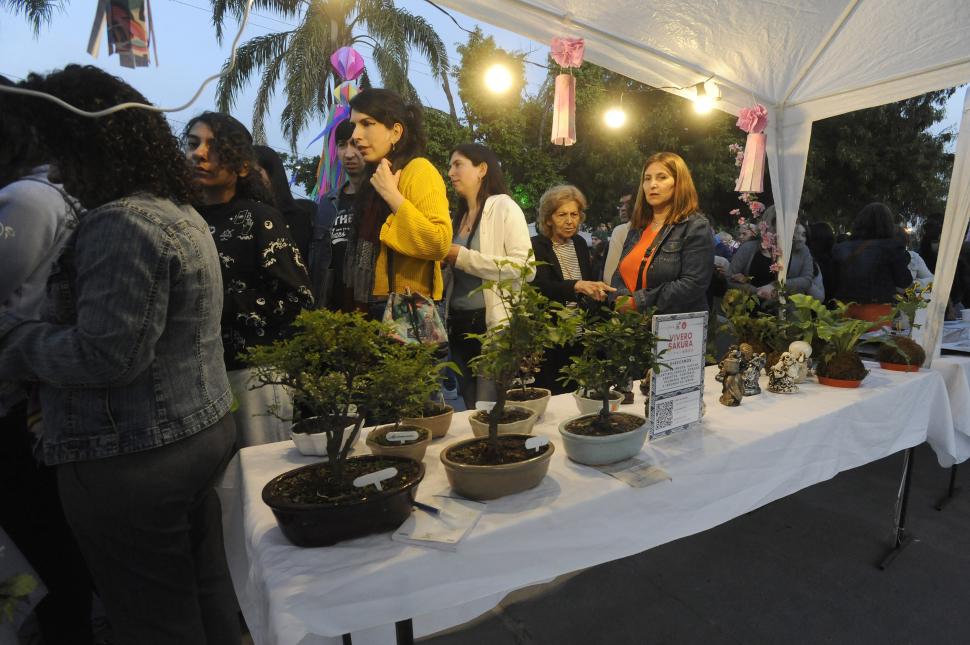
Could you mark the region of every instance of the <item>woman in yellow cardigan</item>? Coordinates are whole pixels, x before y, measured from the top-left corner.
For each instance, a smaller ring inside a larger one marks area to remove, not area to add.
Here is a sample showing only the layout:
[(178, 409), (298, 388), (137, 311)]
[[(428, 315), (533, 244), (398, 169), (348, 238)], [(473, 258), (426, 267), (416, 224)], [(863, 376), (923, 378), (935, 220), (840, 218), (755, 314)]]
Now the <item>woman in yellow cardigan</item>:
[(409, 289), (437, 300), (442, 299), (443, 285), (439, 262), (449, 253), (452, 239), (452, 227), (443, 179), (431, 163), (421, 156), (425, 141), (420, 108), (406, 104), (396, 93), (382, 89), (366, 89), (351, 100), (351, 121), (356, 125), (351, 139), (366, 163), (368, 178), (356, 200), (354, 232), (346, 253), (345, 282), (353, 289), (355, 302), (375, 319), (380, 319), (393, 282), (393, 290), (399, 292)]

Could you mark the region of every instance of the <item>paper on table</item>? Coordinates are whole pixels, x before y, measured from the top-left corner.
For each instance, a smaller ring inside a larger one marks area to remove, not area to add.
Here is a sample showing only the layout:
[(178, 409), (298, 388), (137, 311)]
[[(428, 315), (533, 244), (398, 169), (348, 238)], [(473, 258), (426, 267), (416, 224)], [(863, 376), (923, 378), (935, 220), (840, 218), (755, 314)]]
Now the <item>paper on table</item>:
[(672, 479), (669, 474), (661, 468), (637, 458), (631, 458), (620, 462), (594, 467), (599, 471), (609, 475), (625, 483), (634, 488), (641, 488)]
[(457, 544), (474, 528), (485, 509), (485, 504), (477, 502), (440, 495), (435, 495), (418, 501), (440, 509), (437, 515), (421, 509), (416, 509), (400, 528), (392, 534), (392, 540), (408, 544), (457, 552)]

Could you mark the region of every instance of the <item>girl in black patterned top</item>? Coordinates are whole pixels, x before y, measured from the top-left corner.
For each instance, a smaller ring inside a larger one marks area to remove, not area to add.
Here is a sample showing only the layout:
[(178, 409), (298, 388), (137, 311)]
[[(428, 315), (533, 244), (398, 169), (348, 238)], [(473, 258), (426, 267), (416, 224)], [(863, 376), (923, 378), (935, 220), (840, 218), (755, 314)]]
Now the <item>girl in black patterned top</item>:
[(202, 203), (195, 207), (208, 223), (219, 253), (222, 271), (224, 295), (222, 329), (226, 366), (239, 407), (236, 416), (240, 447), (286, 439), (286, 427), (265, 416), (269, 405), (278, 405), (277, 415), (288, 416), (290, 407), (285, 391), (269, 386), (250, 392), (251, 374), (238, 356), (248, 348), (288, 337), (292, 322), (301, 310), (312, 306), (312, 296), (304, 259), (294, 243), (281, 214), (272, 205), (274, 201), (258, 174), (251, 136), (246, 128), (232, 117), (221, 113), (206, 112), (194, 118), (187, 124), (184, 134), (185, 149), (196, 186), (201, 190)]

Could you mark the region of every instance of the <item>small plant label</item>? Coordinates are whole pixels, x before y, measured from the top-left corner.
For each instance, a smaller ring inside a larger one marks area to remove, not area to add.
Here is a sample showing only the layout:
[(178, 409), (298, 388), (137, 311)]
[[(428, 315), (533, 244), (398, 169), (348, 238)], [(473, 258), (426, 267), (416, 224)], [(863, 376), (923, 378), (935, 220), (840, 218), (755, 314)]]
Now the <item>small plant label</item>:
[(548, 445), (549, 441), (548, 437), (540, 436), (533, 436), (526, 440), (525, 445), (526, 450), (533, 450), (538, 451), (542, 447)]
[(358, 488), (363, 488), (370, 485), (374, 485), (378, 491), (382, 491), (381, 482), (395, 477), (398, 473), (396, 468), (391, 467), (361, 476), (353, 480), (353, 485)]
[(485, 401), (477, 401), (475, 407), (478, 410), (489, 412), (493, 409), (497, 402)]
[(421, 437), (417, 431), (393, 431), (386, 433), (385, 438), (389, 441), (403, 443), (410, 441), (417, 441)]

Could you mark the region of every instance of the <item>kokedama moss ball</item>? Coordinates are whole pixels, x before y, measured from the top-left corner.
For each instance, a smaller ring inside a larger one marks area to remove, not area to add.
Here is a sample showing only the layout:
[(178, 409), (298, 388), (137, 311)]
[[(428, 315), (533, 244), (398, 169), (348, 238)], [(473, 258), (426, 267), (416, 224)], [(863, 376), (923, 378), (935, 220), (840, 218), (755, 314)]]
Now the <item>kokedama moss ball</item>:
[(918, 343), (907, 337), (899, 337), (894, 339), (896, 347), (889, 345), (882, 345), (878, 351), (877, 357), (880, 362), (911, 365), (922, 365), (927, 357), (924, 350)]

